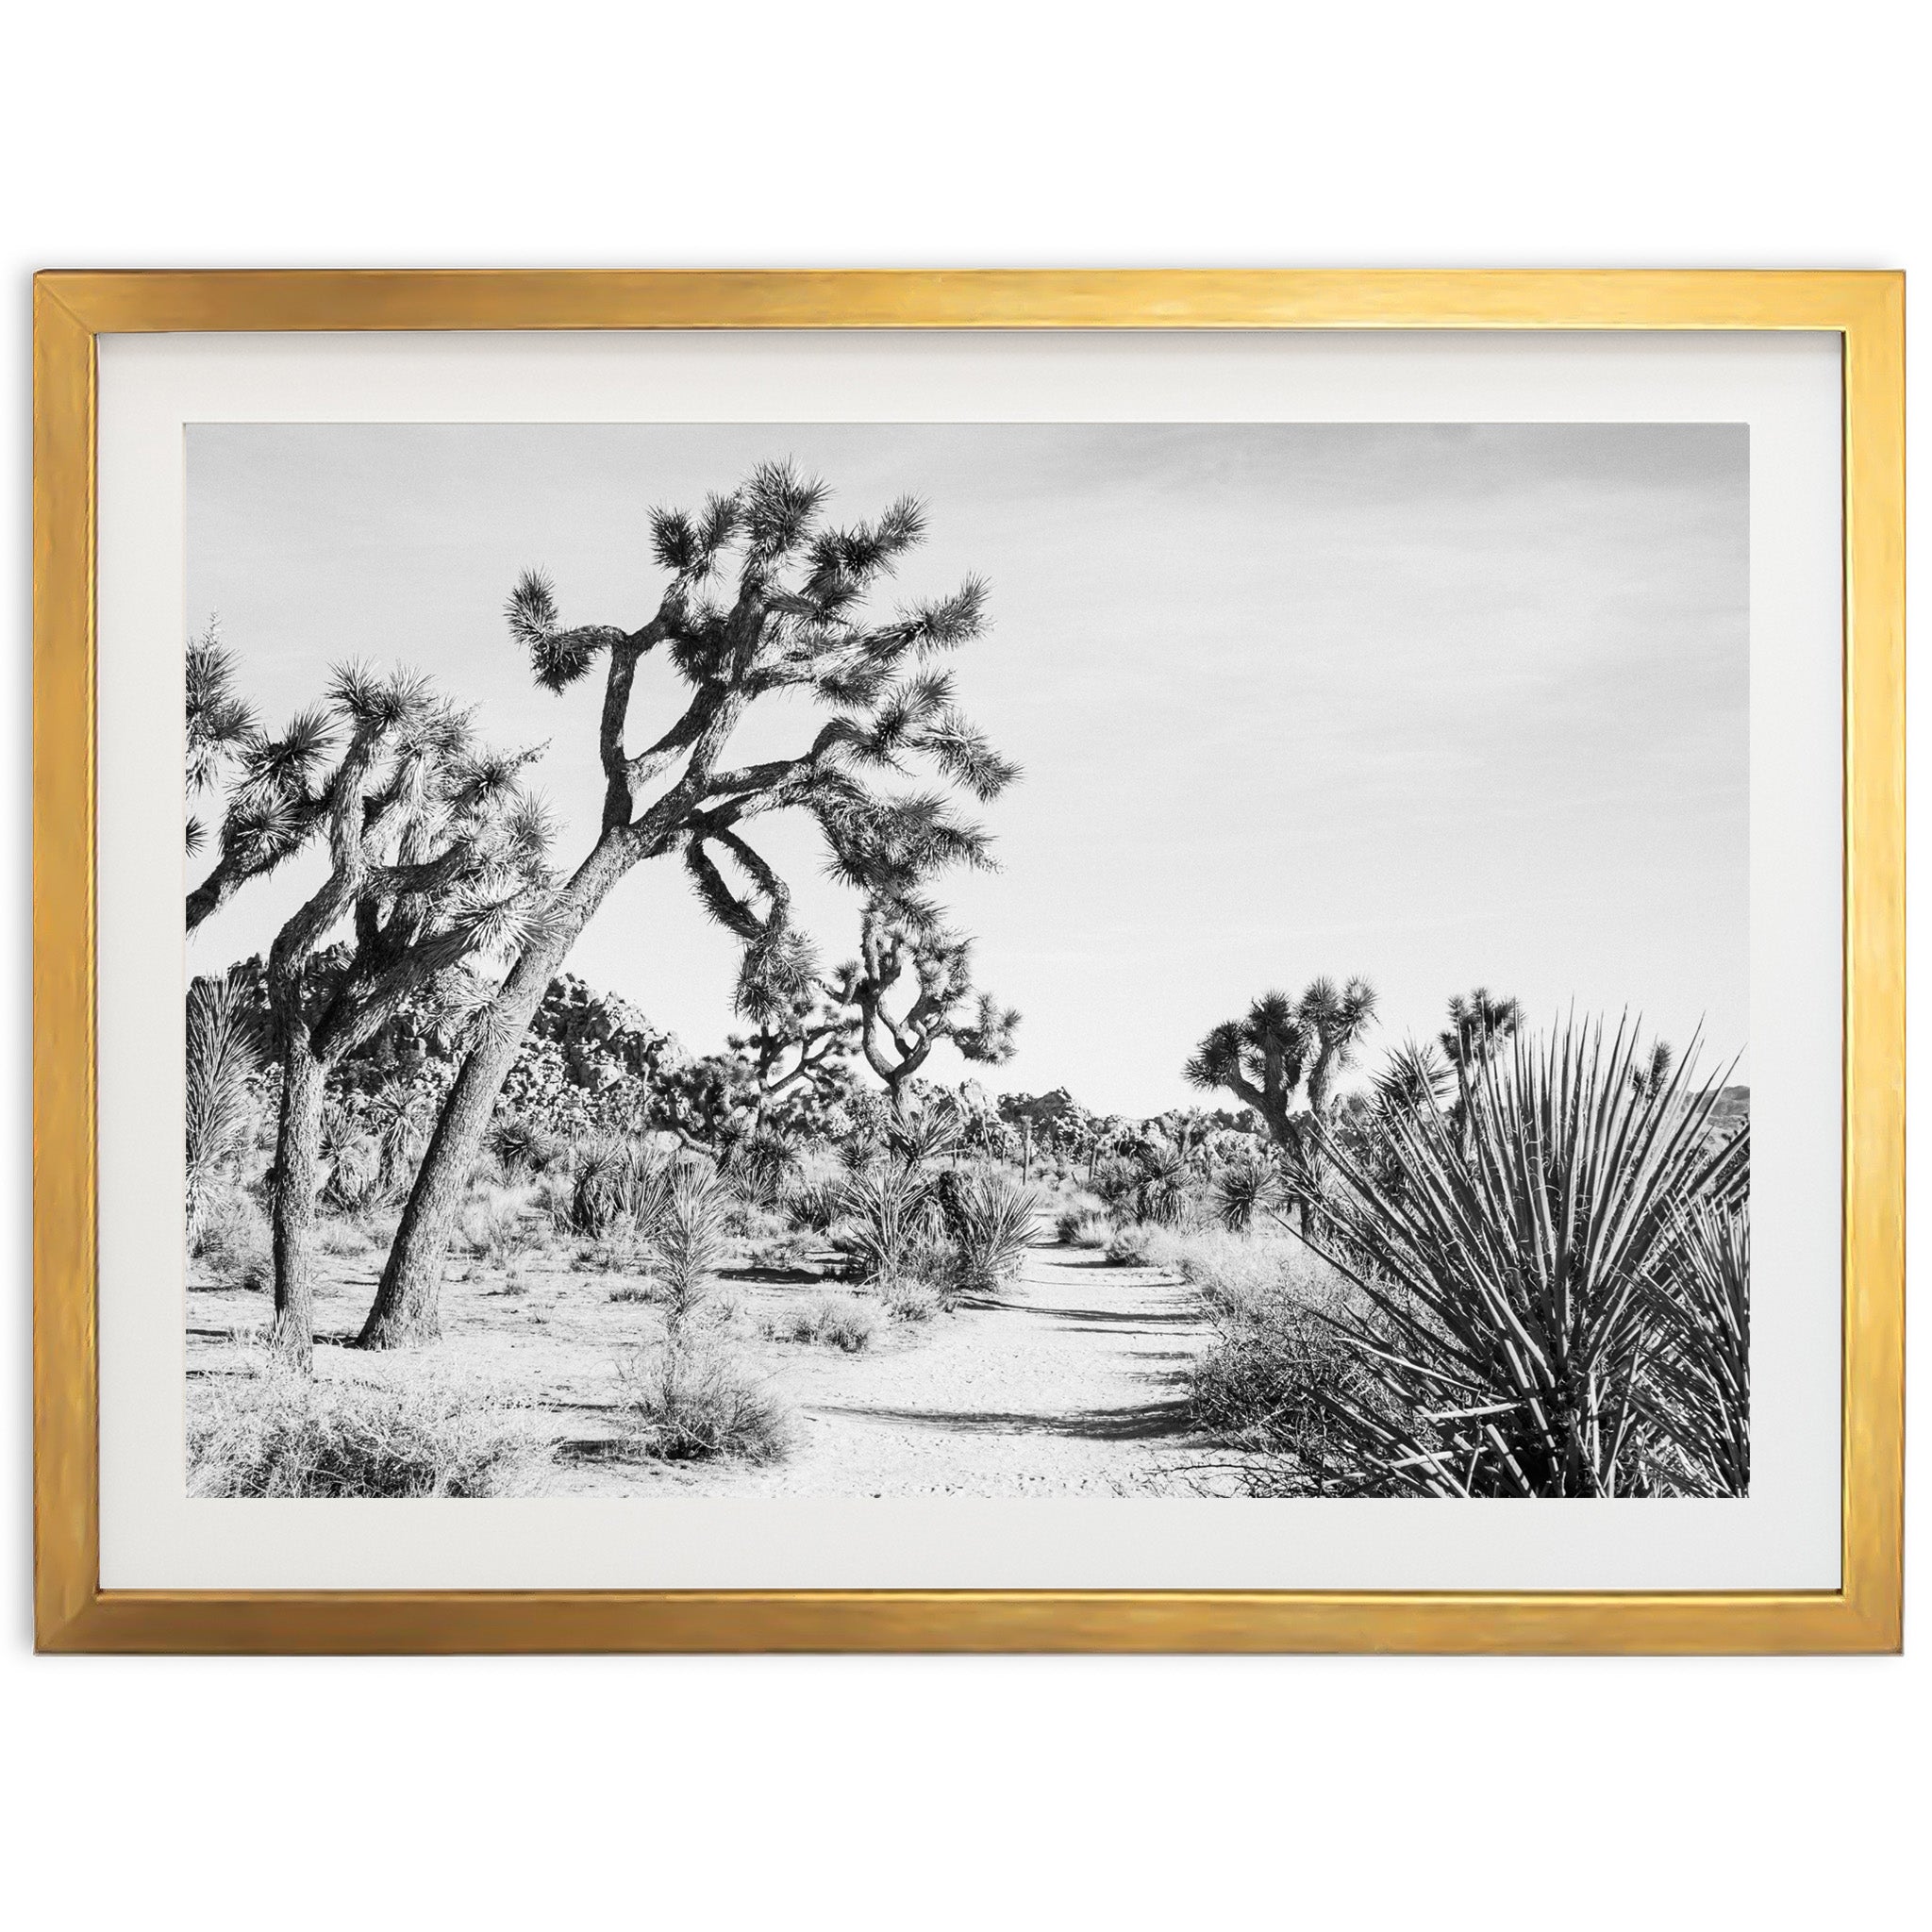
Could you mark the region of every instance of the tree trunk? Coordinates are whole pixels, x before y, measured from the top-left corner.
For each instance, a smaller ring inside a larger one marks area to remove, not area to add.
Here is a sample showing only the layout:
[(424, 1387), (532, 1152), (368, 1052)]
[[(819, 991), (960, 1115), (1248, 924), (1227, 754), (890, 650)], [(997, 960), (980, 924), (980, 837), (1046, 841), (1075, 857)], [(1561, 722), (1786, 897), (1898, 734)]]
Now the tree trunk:
[(439, 1331), (439, 1300), (450, 1233), (498, 1096), (545, 991), (582, 930), (617, 880), (636, 862), (633, 851), (622, 836), (607, 833), (558, 896), (546, 933), (525, 952), (509, 974), (486, 1023), (482, 1039), (466, 1059), (444, 1104), (402, 1216), (375, 1296), (357, 1345), (372, 1348), (409, 1347), (434, 1339)]
[(270, 1340), (276, 1352), (306, 1373), (312, 1359), (314, 1287), (312, 1240), (316, 1197), (321, 1183), (320, 1139), (327, 1072), (304, 1039), (291, 1038), (283, 1057), (283, 1083), (274, 1178), (273, 1234), (275, 1312)]

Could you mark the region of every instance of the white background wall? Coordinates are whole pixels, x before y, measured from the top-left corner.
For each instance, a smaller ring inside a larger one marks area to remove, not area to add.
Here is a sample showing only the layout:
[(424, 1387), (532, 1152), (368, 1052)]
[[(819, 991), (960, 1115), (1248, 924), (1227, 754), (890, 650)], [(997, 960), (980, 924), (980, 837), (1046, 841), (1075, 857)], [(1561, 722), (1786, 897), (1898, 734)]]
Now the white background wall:
[(15, 1291), (0, 1337), (10, 1400), (0, 1490), (11, 1585), (0, 1645), (0, 1894), (24, 1924), (169, 1918), (204, 1924), (708, 1923), (1471, 1924), (1767, 1926), (1917, 1922), (1926, 1907), (1924, 1783), (1932, 1677), (1922, 1653), (1901, 1661), (956, 1660), (35, 1660), (28, 1653), (27, 272), (47, 265), (1925, 265), (1924, 79), (1906, 7), (1861, 3), (1795, 13), (1706, 5), (1237, 8), (687, 6), (673, 19), (635, 6), (125, 6), (26, 8), (8, 29), (0, 155), (5, 245), (5, 561), (15, 638), (4, 891), (17, 912), (0, 1049)]

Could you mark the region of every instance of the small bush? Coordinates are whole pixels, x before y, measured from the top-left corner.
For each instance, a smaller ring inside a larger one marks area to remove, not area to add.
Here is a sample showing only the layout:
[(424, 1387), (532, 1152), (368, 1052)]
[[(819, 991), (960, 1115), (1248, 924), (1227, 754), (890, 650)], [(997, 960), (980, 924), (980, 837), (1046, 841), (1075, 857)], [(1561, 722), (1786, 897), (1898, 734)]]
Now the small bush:
[(1108, 1240), (1105, 1257), (1110, 1265), (1142, 1268), (1158, 1265), (1155, 1258), (1157, 1232), (1145, 1223), (1130, 1223), (1115, 1229)]
[(941, 1290), (928, 1281), (915, 1277), (882, 1277), (873, 1284), (869, 1291), (888, 1320), (898, 1323), (916, 1324), (932, 1320), (946, 1309), (947, 1299)]
[(822, 1297), (807, 1305), (789, 1307), (765, 1321), (764, 1333), (771, 1340), (835, 1347), (850, 1354), (863, 1351), (873, 1341), (878, 1318), (874, 1306), (852, 1295)]
[(608, 1291), (608, 1299), (614, 1302), (654, 1304), (662, 1302), (665, 1298), (664, 1285), (653, 1276), (644, 1275), (640, 1277), (621, 1280), (613, 1284)]
[(670, 1462), (732, 1458), (765, 1464), (782, 1458), (790, 1444), (789, 1417), (776, 1398), (717, 1343), (683, 1343), (640, 1351), (618, 1367), (626, 1446), (638, 1457)]
[(535, 1456), (525, 1413), (518, 1405), (429, 1376), (397, 1386), (311, 1379), (271, 1361), (246, 1361), (198, 1385), (189, 1423), (189, 1488), (195, 1497), (302, 1498), (477, 1497), (526, 1491)]
[(272, 1232), (267, 1215), (252, 1194), (236, 1185), (217, 1182), (206, 1191), (190, 1253), (212, 1277), (256, 1286), (272, 1279), (273, 1260)]

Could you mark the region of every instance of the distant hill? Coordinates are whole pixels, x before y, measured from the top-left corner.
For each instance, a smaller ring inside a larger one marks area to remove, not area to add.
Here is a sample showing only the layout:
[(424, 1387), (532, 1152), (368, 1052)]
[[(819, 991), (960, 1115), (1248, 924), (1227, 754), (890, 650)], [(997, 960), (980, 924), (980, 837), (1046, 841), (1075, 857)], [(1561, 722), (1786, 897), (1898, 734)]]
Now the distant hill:
[(1713, 1114), (1713, 1124), (1727, 1131), (1748, 1124), (1750, 1108), (1750, 1091), (1747, 1085), (1732, 1085), (1720, 1090)]

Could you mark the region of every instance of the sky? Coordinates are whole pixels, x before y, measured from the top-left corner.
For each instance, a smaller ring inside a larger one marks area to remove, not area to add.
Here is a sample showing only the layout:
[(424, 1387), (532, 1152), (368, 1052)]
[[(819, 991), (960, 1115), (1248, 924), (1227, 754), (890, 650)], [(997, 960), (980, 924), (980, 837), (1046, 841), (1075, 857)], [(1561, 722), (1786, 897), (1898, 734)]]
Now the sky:
[[(991, 632), (952, 658), (963, 707), (1024, 776), (986, 810), (999, 870), (954, 877), (943, 895), (977, 945), (978, 980), (1024, 1015), (1008, 1065), (966, 1070), (948, 1047), (925, 1070), (1008, 1092), (1065, 1088), (1094, 1109), (1143, 1115), (1196, 1101), (1180, 1071), (1200, 1036), (1267, 990), (1362, 974), (1380, 1001), (1362, 1072), (1407, 1038), (1434, 1035), (1450, 994), (1479, 985), (1518, 997), (1533, 1023), (1628, 1010), (1681, 1048), (1700, 1030), (1712, 1072), (1745, 1053), (1748, 1005), (1748, 440), (1741, 425), (192, 425), (188, 433), (187, 629), (218, 616), (245, 695), (271, 724), (315, 699), (333, 663), (408, 664), (469, 707), (491, 742), (548, 747), (535, 772), (572, 866), (594, 841), (602, 788), (595, 749), (601, 674), (557, 697), (534, 686), (501, 613), (518, 574), (536, 565), (554, 578), (563, 623), (641, 624), (656, 609), (663, 577), (649, 555), (648, 510), (727, 489), (759, 460), (788, 457), (832, 486), (831, 517), (864, 519), (908, 491), (926, 504), (929, 533), (877, 608), (949, 590), (973, 572), (990, 583)], [(733, 943), (696, 906), (678, 864), (636, 870), (602, 908), (568, 964), (704, 1053), (729, 1032)], [(191, 974), (259, 951), (321, 875), (314, 854), (245, 890), (190, 942)], [(858, 906), (825, 878), (808, 824), (764, 820), (759, 846), (784, 869), (828, 966), (856, 954)], [(817, 724), (802, 699), (755, 707), (724, 763), (803, 751)], [(647, 659), (631, 712), (635, 750), (682, 708), (669, 666)]]

